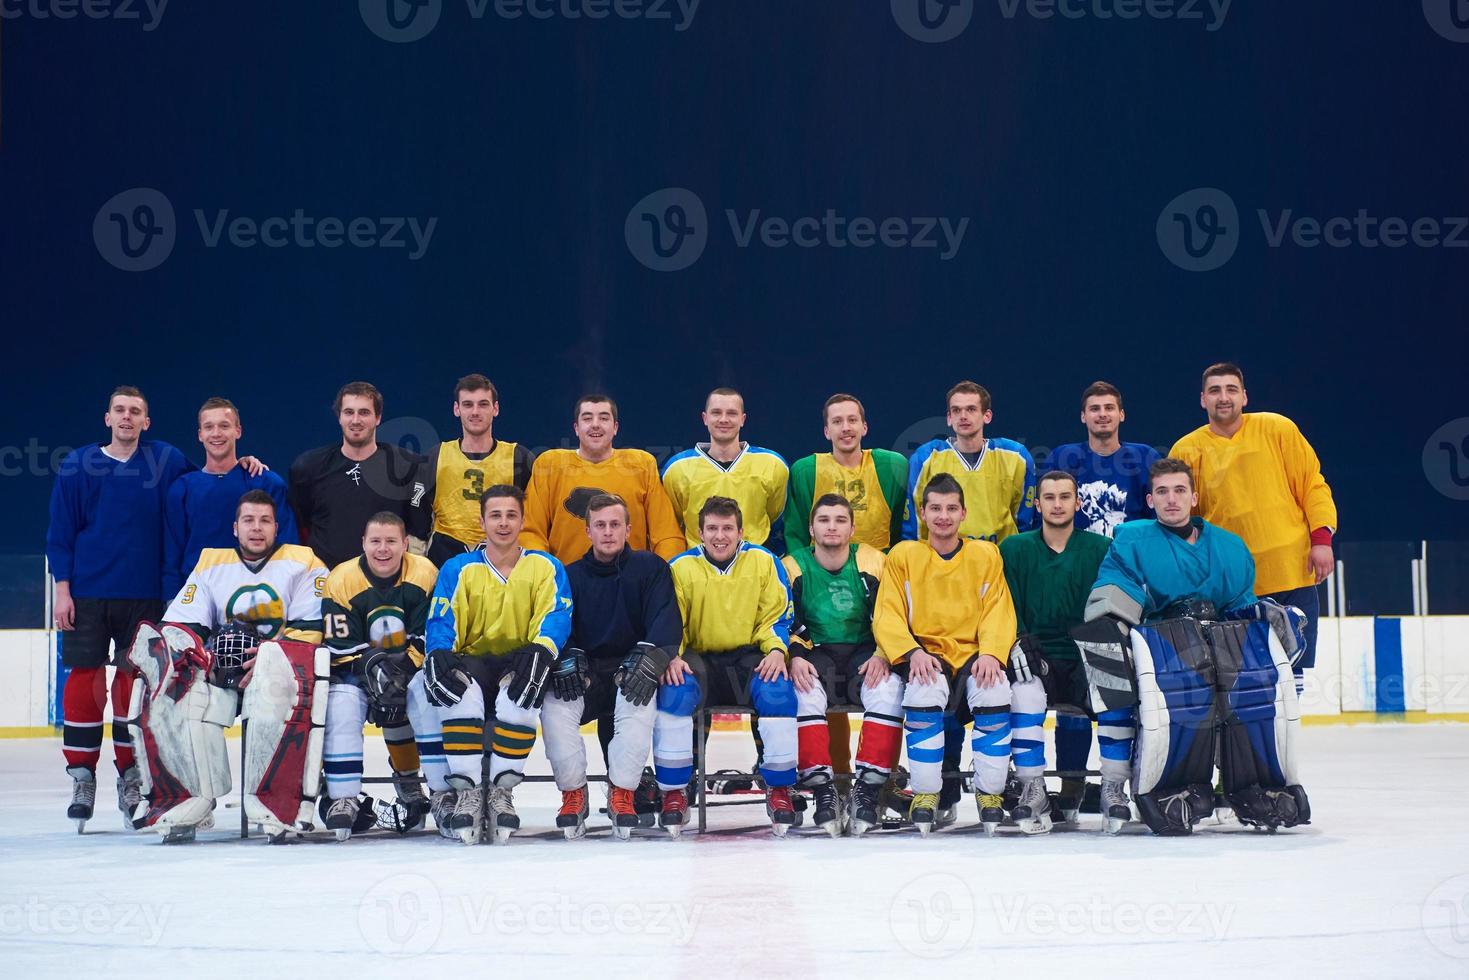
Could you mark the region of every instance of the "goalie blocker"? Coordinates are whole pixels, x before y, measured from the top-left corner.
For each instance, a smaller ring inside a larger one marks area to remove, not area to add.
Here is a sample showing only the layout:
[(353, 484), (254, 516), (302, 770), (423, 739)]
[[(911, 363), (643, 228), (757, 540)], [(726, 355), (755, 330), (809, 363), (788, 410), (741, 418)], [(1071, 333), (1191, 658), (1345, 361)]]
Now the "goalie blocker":
[(1071, 630), (1082, 652), (1091, 689), (1092, 708), (1098, 712), (1138, 706), (1139, 721), (1133, 757), (1132, 787), (1141, 817), (1157, 835), (1184, 835), (1213, 808), (1213, 771), (1217, 756), (1224, 796), (1243, 823), (1270, 830), (1310, 823), (1309, 801), (1296, 773), (1296, 751), (1300, 714), (1289, 658), (1299, 649), (1300, 612), (1279, 606), (1266, 610), (1253, 606), (1220, 623), (1211, 606), (1191, 610), (1196, 614), (1129, 628), (1122, 620), (1108, 615)]
[(313, 802), (319, 791), (329, 657), (327, 650), (296, 641), (261, 641), (256, 652), (252, 676), (243, 694), (210, 682), (214, 656), (191, 630), (175, 625), (142, 623), (127, 656), (139, 674), (127, 723), (143, 752), (143, 800), (132, 817), (135, 828), (149, 828), (170, 839), (186, 839), (213, 825), (214, 802), (231, 790), (231, 775), (224, 733), (239, 713), (246, 721), (243, 772), (246, 816), (272, 836), (311, 828)]

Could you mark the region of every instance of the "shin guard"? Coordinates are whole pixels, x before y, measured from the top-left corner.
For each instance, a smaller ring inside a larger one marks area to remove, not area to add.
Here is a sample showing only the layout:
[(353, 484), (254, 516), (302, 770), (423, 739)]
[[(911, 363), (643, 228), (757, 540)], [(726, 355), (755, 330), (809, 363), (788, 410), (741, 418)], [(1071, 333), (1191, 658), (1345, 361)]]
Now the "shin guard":
[(310, 829), (313, 824), (313, 804), (320, 790), (330, 651), (297, 641), (262, 641), (256, 655), (252, 675), (244, 692), (242, 716), (247, 723), (244, 738), (244, 804), (247, 817), (273, 835), (289, 830)]
[(1131, 652), (1136, 671), (1139, 702), (1133, 780), (1135, 797), (1141, 817), (1155, 833), (1163, 835), (1190, 834), (1192, 823), (1212, 810), (1212, 781), (1217, 716), (1214, 695), (1216, 676), (1213, 655), (1200, 623), (1192, 619), (1175, 619), (1134, 628), (1131, 632)]

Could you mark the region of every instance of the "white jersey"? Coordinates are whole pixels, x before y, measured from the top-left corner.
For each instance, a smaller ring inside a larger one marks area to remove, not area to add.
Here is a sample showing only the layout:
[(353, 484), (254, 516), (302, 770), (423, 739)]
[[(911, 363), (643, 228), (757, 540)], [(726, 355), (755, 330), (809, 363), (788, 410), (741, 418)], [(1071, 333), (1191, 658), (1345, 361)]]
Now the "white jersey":
[(322, 640), (321, 601), (329, 571), (308, 547), (283, 543), (253, 570), (234, 548), (203, 549), (198, 562), (184, 586), (170, 604), (164, 618), (168, 622), (201, 625), (212, 632), (232, 619), (253, 627), (262, 639), (295, 639), (319, 644)]

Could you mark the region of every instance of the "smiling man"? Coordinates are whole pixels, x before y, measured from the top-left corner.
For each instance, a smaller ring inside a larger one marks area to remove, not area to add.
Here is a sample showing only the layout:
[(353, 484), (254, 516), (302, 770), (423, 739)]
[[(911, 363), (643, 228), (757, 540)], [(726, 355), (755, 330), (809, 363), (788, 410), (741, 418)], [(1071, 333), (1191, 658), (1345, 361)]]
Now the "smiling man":
[(1075, 517), (1077, 528), (1108, 536), (1124, 521), (1152, 517), (1146, 503), (1149, 466), (1160, 457), (1158, 452), (1146, 444), (1121, 442), (1120, 427), (1126, 417), (1120, 390), (1106, 381), (1096, 381), (1082, 392), (1081, 420), (1087, 431), (1087, 441), (1057, 446), (1041, 464), (1041, 471), (1064, 470), (1076, 477), (1078, 506)]
[(838, 494), (848, 501), (852, 511), (852, 540), (884, 552), (901, 537), (908, 462), (901, 454), (885, 449), (865, 449), (862, 443), (869, 430), (863, 404), (854, 395), (839, 393), (829, 397), (823, 407), (823, 434), (830, 441), (831, 451), (809, 455), (791, 465), (783, 524), (787, 553), (812, 545), (810, 526), (814, 501), (827, 494)]

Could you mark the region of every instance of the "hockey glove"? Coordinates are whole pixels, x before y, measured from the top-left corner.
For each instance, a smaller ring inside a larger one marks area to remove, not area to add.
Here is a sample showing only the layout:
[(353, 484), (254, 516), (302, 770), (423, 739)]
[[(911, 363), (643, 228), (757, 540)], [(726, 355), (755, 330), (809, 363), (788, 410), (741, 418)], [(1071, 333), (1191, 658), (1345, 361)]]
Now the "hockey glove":
[(584, 651), (574, 648), (567, 648), (555, 662), (551, 670), (551, 679), (552, 689), (557, 699), (567, 702), (573, 702), (583, 697), (588, 685), (588, 663)]
[(406, 718), (407, 688), (415, 669), (412, 661), (406, 652), (392, 653), (380, 650), (370, 650), (367, 656), (358, 660), (370, 705), (370, 720), (379, 725), (401, 724)]
[(640, 707), (649, 703), (657, 693), (661, 679), (672, 658), (666, 650), (641, 641), (624, 660), (615, 678), (623, 696), (632, 704)]
[(1130, 708), (1138, 703), (1137, 682), (1131, 654), (1130, 626), (1119, 617), (1107, 615), (1071, 628), (1070, 635), (1080, 649), (1089, 684), (1091, 707), (1096, 712)]
[(429, 702), (440, 707), (449, 707), (458, 703), (467, 689), (470, 679), (463, 667), (461, 657), (448, 650), (437, 650), (429, 653), (424, 663), (425, 687)]
[(556, 659), (550, 650), (538, 644), (529, 644), (514, 651), (510, 655), (513, 659), (512, 674), (507, 693), (511, 701), (521, 708), (536, 708), (540, 706), (546, 692), (545, 687), (551, 666)]
[(1034, 635), (1026, 633), (1019, 635), (1009, 654), (1006, 666), (1007, 675), (1010, 683), (1021, 683), (1045, 676), (1049, 670), (1042, 645)]

